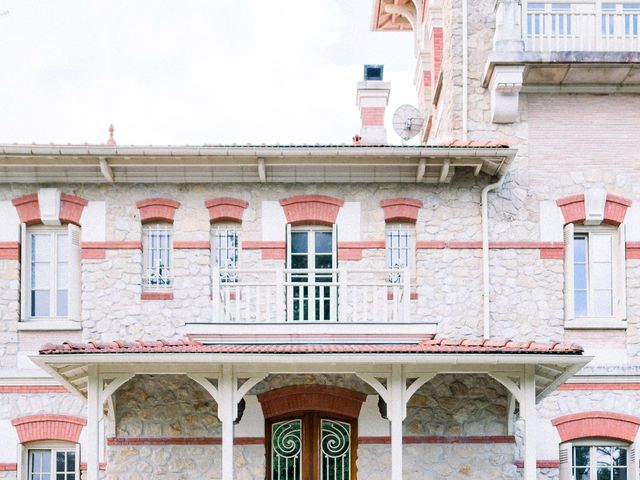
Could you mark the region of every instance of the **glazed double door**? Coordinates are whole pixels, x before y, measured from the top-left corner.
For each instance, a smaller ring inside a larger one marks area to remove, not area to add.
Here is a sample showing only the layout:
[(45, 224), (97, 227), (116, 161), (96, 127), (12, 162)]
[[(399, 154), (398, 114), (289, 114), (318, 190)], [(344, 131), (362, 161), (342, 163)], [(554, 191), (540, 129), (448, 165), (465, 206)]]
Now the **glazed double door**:
[(268, 480), (350, 480), (355, 479), (355, 427), (354, 422), (344, 419), (333, 418), (317, 413), (308, 413), (267, 423), (267, 437), (268, 443), (267, 462)]

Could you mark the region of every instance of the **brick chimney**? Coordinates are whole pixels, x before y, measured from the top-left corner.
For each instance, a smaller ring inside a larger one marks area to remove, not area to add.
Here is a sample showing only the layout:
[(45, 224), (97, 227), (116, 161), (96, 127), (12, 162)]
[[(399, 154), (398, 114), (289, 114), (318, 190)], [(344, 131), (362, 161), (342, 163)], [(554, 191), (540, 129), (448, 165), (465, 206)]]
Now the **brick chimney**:
[(390, 92), (390, 82), (383, 82), (383, 65), (364, 65), (364, 80), (358, 83), (356, 104), (360, 111), (362, 124), (360, 129), (361, 145), (387, 145), (387, 137), (386, 130), (384, 126), (384, 115)]

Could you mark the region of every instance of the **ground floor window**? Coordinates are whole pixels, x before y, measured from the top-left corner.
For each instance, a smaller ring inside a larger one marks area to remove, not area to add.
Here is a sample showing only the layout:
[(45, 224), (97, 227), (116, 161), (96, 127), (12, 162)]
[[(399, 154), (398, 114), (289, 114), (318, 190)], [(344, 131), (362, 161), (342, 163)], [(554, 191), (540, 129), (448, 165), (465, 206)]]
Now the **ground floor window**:
[(318, 413), (311, 412), (296, 416), (269, 422), (267, 426), (267, 478), (271, 480), (348, 480), (355, 479), (355, 443), (356, 435), (354, 421), (343, 418), (336, 418)]
[(28, 454), (28, 480), (76, 480), (78, 467), (75, 449), (68, 450), (64, 449), (29, 449)]
[(572, 457), (572, 475), (574, 480), (627, 480), (627, 449), (623, 446), (601, 445), (574, 445)]

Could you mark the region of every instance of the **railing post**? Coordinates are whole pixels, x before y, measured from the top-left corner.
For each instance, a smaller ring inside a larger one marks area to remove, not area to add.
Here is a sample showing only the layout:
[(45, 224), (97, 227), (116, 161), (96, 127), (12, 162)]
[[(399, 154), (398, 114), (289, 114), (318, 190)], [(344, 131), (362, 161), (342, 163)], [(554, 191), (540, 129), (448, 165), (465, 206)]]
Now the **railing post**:
[(410, 314), (410, 292), (411, 286), (410, 279), (410, 269), (406, 266), (403, 271), (403, 321), (408, 323)]
[(283, 268), (278, 268), (276, 272), (276, 291), (275, 310), (276, 322), (285, 322), (285, 294), (284, 290), (285, 276)]
[(347, 270), (343, 268), (340, 268), (338, 273), (339, 277), (338, 279), (339, 283), (338, 302), (338, 321), (347, 321), (348, 295), (348, 277)]
[(221, 313), (221, 290), (220, 271), (217, 266), (212, 268), (212, 276), (211, 280), (212, 284), (212, 288), (211, 292), (212, 296), (212, 322), (222, 321), (221, 320), (223, 316)]

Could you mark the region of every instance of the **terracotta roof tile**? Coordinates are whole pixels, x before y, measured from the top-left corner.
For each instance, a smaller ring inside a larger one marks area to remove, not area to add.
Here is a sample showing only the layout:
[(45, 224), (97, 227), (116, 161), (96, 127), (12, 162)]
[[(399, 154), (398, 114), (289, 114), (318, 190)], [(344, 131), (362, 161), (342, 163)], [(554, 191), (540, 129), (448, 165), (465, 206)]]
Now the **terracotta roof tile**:
[(575, 344), (520, 342), (492, 340), (469, 340), (430, 339), (415, 343), (370, 343), (348, 344), (205, 344), (188, 340), (168, 340), (126, 342), (121, 340), (109, 342), (96, 342), (78, 343), (66, 342), (62, 344), (46, 344), (40, 349), (40, 354), (85, 354), (103, 353), (107, 354), (130, 353), (204, 353), (227, 354), (296, 354), (343, 353), (363, 354), (367, 353), (446, 354), (523, 354), (531, 353), (540, 354), (582, 354), (583, 348)]

